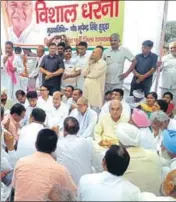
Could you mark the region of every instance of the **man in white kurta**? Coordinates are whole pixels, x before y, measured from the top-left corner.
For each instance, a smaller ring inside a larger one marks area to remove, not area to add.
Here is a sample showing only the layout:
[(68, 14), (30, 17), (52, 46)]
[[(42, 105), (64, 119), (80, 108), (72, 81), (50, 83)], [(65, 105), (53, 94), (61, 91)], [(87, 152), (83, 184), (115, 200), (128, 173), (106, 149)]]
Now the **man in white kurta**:
[(100, 110), (102, 106), (104, 97), (104, 87), (105, 83), (106, 67), (106, 62), (102, 59), (101, 59), (103, 52), (103, 48), (101, 47), (96, 47), (92, 53), (91, 57), (90, 58), (88, 66), (85, 68), (83, 73), (85, 78), (84, 86), (83, 91), (83, 95), (89, 100), (90, 104), (90, 106), (96, 109), (96, 110)]
[[(124, 114), (128, 119), (128, 120), (130, 119), (131, 111), (129, 104), (124, 100), (123, 99), (124, 91), (121, 89), (113, 89), (112, 93), (111, 100), (117, 100), (121, 101), (122, 106), (123, 110), (122, 108), (122, 114)], [(109, 109), (111, 101), (107, 101), (109, 102), (106, 102), (103, 106), (99, 115), (99, 119), (100, 118), (105, 115), (109, 113)]]
[(160, 82), (161, 98), (165, 92), (171, 92), (174, 96), (173, 102), (176, 104), (176, 41), (171, 43), (170, 44), (169, 46), (170, 50), (170, 54), (167, 55), (163, 57), (162, 61), (163, 61), (162, 71), (161, 80), (160, 78)]
[(83, 175), (92, 173), (92, 167), (93, 165), (95, 169), (97, 168), (96, 161), (95, 153), (94, 151), (92, 142), (90, 138), (86, 138), (78, 136), (77, 134), (79, 130), (79, 124), (77, 120), (73, 117), (69, 117), (65, 119), (64, 124), (64, 132), (63, 130), (64, 137), (59, 139), (57, 144), (57, 148), (55, 152), (56, 153), (57, 161), (68, 169), (76, 185), (78, 185), (80, 179)]
[(94, 128), (97, 122), (97, 115), (95, 111), (91, 109), (90, 108), (88, 105), (88, 100), (86, 98), (82, 97), (78, 99), (77, 104), (78, 108), (77, 108), (73, 110), (72, 111), (70, 115), (78, 120), (80, 127), (80, 131), (79, 129), (78, 135), (84, 137), (93, 137), (93, 134)]
[[(128, 167), (130, 161), (130, 157), (128, 153), (125, 149), (121, 147), (116, 145), (112, 145), (105, 155), (102, 163), (103, 169), (104, 171), (99, 173), (89, 174), (83, 176), (80, 181), (78, 189), (78, 197), (79, 201), (139, 201), (139, 198), (140, 192), (139, 188), (134, 185), (123, 177), (123, 176), (125, 172)], [(118, 165), (123, 165), (122, 167)]]
[(30, 119), (30, 123), (21, 129), (19, 137), (18, 145), (17, 150), (17, 154), (18, 158), (21, 158), (27, 156), (36, 152), (36, 150), (35, 143), (37, 138), (38, 132), (44, 128), (44, 124), (46, 116), (46, 114), (42, 109), (36, 108), (34, 109), (33, 110)]
[(56, 91), (53, 95), (53, 103), (51, 108), (47, 115), (48, 125), (50, 128), (54, 127), (58, 127), (60, 132), (61, 130), (62, 132), (63, 127), (63, 123), (66, 117), (68, 116), (69, 112), (69, 108), (66, 104), (61, 101), (61, 93)]

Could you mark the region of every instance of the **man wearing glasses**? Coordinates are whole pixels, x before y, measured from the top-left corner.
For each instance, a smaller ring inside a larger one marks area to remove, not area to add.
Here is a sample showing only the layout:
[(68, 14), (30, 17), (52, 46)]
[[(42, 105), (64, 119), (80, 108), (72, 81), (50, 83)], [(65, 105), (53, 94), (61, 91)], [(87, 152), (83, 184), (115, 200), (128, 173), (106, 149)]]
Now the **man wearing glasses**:
[[(38, 35), (42, 34), (41, 30), (36, 30), (36, 29), (33, 24), (32, 20), (33, 10), (33, 1), (7, 1), (5, 7), (6, 5), (6, 10), (10, 25), (12, 26), (10, 28), (9, 26), (8, 32), (9, 40), (13, 42), (13, 43), (22, 44), (35, 44), (36, 39), (36, 35)], [(41, 43), (42, 42), (44, 37), (40, 37), (42, 39)], [(39, 40), (38, 43), (40, 43)]]
[(131, 62), (133, 61), (134, 57), (132, 53), (126, 48), (121, 46), (120, 43), (120, 36), (116, 33), (115, 33), (110, 36), (110, 42), (111, 48), (108, 49), (104, 51), (104, 55), (103, 57), (104, 59), (107, 63), (106, 80), (105, 85), (105, 92), (110, 91), (111, 91), (116, 88), (122, 88), (123, 84), (123, 80), (126, 76), (127, 75), (123, 74), (124, 68), (125, 59), (129, 60)]

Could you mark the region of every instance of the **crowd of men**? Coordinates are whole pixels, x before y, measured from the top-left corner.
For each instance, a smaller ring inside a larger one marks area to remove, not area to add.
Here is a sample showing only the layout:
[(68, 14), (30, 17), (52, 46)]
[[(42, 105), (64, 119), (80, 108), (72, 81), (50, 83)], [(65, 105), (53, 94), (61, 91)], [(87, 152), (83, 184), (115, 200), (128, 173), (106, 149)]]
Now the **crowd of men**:
[[(1, 201), (11, 200), (18, 201), (131, 201), (176, 200), (176, 122), (175, 118), (176, 84), (176, 41), (169, 44), (169, 53), (162, 58), (161, 75), (162, 79), (160, 84), (161, 95), (150, 91), (153, 80), (153, 75), (158, 66), (158, 56), (151, 52), (153, 45), (153, 41), (147, 40), (142, 43), (142, 52), (135, 56), (126, 48), (120, 45), (120, 38), (118, 34), (112, 34), (110, 38), (111, 47), (106, 50), (101, 46), (97, 46), (90, 54), (87, 50), (88, 44), (82, 40), (76, 46), (76, 52), (72, 53), (72, 48), (67, 41), (53, 42), (48, 43), (49, 54), (45, 54), (45, 46), (38, 46), (36, 54), (29, 49), (23, 49), (19, 47), (14, 47), (12, 42), (7, 41), (5, 45), (5, 53), (2, 57), (1, 78), (1, 189)], [(130, 73), (134, 74), (131, 84), (130, 94), (126, 97), (124, 96), (123, 81)], [(28, 58), (37, 59), (34, 67), (31, 72), (28, 67)], [(125, 73), (124, 64), (126, 59), (132, 63)]]

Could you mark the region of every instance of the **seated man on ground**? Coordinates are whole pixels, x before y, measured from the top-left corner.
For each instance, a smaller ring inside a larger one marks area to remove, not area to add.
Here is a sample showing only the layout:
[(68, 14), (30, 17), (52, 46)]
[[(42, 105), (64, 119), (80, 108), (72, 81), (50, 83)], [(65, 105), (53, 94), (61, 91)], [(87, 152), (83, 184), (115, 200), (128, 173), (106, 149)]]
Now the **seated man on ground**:
[(64, 124), (64, 130), (63, 135), (64, 133), (64, 138), (59, 139), (57, 144), (57, 148), (55, 152), (56, 153), (57, 161), (66, 167), (69, 171), (72, 177), (75, 184), (78, 185), (80, 179), (83, 175), (92, 173), (92, 165), (97, 171), (98, 169), (98, 162), (96, 162), (96, 158), (94, 150), (92, 141), (91, 139), (78, 136), (77, 134), (79, 130), (79, 124), (77, 120), (73, 117), (69, 117), (65, 119)]
[(34, 108), (30, 116), (29, 124), (28, 124), (21, 129), (19, 133), (19, 138), (17, 150), (17, 154), (18, 158), (21, 158), (27, 156), (36, 152), (36, 150), (35, 143), (37, 138), (38, 132), (44, 128), (44, 123), (46, 118), (46, 114), (42, 109), (38, 108)]
[(19, 91), (15, 91), (17, 92), (15, 93), (17, 101), (21, 104), (26, 108), (27, 108), (29, 104), (25, 93), (23, 90), (17, 90)]
[(53, 93), (53, 102), (50, 110), (47, 115), (47, 125), (51, 128), (53, 127), (56, 128), (60, 133), (63, 129), (63, 124), (65, 119), (68, 115), (69, 113), (69, 109), (68, 105), (67, 105), (60, 100), (62, 100), (62, 96), (61, 92), (57, 91)]
[(65, 92), (63, 98), (62, 96), (62, 101), (66, 104), (68, 105), (69, 109), (71, 109), (71, 107), (73, 100), (72, 96), (74, 89), (74, 87), (72, 86), (68, 86), (65, 88)]
[(72, 110), (78, 107), (77, 104), (78, 99), (82, 97), (83, 93), (82, 90), (77, 88), (78, 89), (74, 89), (72, 96), (72, 105), (71, 110)]
[(58, 138), (57, 134), (53, 131), (49, 129), (42, 129), (38, 134), (35, 145), (37, 150), (37, 152), (25, 157), (20, 159), (17, 163), (14, 171), (13, 182), (13, 187), (15, 191), (14, 201), (45, 201), (46, 197), (48, 196), (51, 189), (54, 185), (59, 185), (66, 188), (74, 193), (76, 192), (76, 188), (67, 169), (63, 166), (59, 164), (56, 161), (53, 156), (53, 152), (55, 152), (57, 145)]
[[(121, 103), (123, 108), (122, 113), (123, 114), (128, 118), (130, 119), (131, 111), (130, 106), (123, 100), (124, 92), (122, 89), (115, 89), (112, 91), (111, 100), (119, 100)], [(109, 108), (111, 101), (107, 102), (106, 102), (102, 108), (100, 113), (99, 118), (100, 118), (105, 115), (109, 113)]]
[(130, 156), (126, 149), (120, 146), (114, 145), (112, 145), (108, 150), (105, 155), (102, 162), (103, 170), (105, 171), (98, 173), (92, 174), (88, 174), (82, 177), (79, 184), (78, 193), (78, 197), (79, 201), (137, 201), (139, 200), (140, 192), (139, 188), (134, 185), (123, 177), (123, 176), (127, 169), (129, 165), (130, 161)]
[(72, 111), (70, 115), (78, 120), (80, 127), (80, 131), (79, 129), (78, 135), (84, 137), (93, 137), (93, 134), (94, 128), (97, 122), (97, 113), (89, 107), (89, 105), (88, 100), (84, 97), (80, 97), (77, 102), (78, 108), (73, 110)]
[(123, 114), (122, 113), (123, 108), (121, 102), (117, 100), (112, 100), (110, 104), (109, 109), (110, 113), (109, 113), (104, 116), (100, 118), (95, 128), (94, 133), (95, 137), (95, 141), (101, 146), (106, 148), (113, 144), (117, 144), (119, 143), (118, 139), (116, 135), (116, 127), (119, 123), (123, 122), (127, 122), (129, 121), (127, 117)]
[(129, 152), (130, 158), (130, 163), (128, 168), (124, 176), (127, 179), (132, 183), (138, 187), (143, 192), (150, 192), (158, 196), (160, 195), (161, 177), (161, 170), (160, 159), (158, 155), (155, 151), (148, 150), (141, 147), (140, 146), (140, 133), (138, 133), (138, 129), (134, 126), (128, 123), (120, 123), (117, 127), (116, 134), (119, 141), (127, 150)]

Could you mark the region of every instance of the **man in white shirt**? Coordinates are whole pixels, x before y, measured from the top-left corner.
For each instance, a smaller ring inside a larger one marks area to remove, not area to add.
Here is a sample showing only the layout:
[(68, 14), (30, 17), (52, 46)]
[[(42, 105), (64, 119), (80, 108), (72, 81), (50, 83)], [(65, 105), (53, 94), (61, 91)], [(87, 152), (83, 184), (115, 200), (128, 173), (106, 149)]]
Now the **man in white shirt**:
[(130, 51), (127, 48), (120, 46), (120, 36), (117, 34), (115, 33), (111, 35), (110, 40), (111, 48), (108, 49), (104, 51), (104, 55), (103, 57), (104, 59), (107, 63), (106, 82), (105, 85), (105, 92), (110, 91), (116, 88), (122, 88), (123, 86), (123, 80), (120, 78), (123, 73), (125, 60), (128, 59), (131, 63), (134, 58), (134, 57)]
[(64, 51), (64, 61), (63, 59), (65, 67), (63, 76), (62, 77), (61, 88), (65, 89), (66, 86), (70, 85), (74, 87), (75, 89), (77, 81), (77, 77), (80, 76), (81, 72), (80, 68), (81, 67), (77, 66), (76, 67), (77, 59), (73, 58), (72, 55), (72, 48), (69, 46), (67, 46)]
[(39, 97), (37, 102), (37, 106), (42, 109), (47, 113), (45, 114), (48, 114), (52, 106), (53, 101), (52, 96), (49, 95), (49, 88), (47, 86), (43, 85), (40, 87), (40, 94), (41, 96)]
[(29, 103), (26, 97), (26, 95), (24, 91), (22, 90), (17, 90), (19, 91), (15, 91), (17, 92), (15, 93), (17, 101), (21, 104), (26, 108), (29, 106)]
[(62, 98), (63, 103), (65, 103), (69, 108), (70, 110), (71, 108), (71, 107), (73, 100), (72, 96), (74, 89), (74, 87), (69, 85), (65, 88), (64, 96)]
[(21, 126), (23, 126), (29, 123), (29, 120), (33, 109), (37, 107), (37, 104), (38, 96), (36, 91), (29, 91), (27, 94), (27, 99), (29, 104), (26, 108), (26, 112), (25, 117), (20, 123)]
[(21, 129), (19, 137), (18, 145), (17, 150), (17, 154), (18, 158), (21, 158), (29, 155), (34, 153), (36, 150), (35, 144), (37, 137), (39, 131), (44, 128), (44, 124), (46, 116), (46, 114), (43, 110), (39, 108), (35, 108), (34, 110), (33, 108), (30, 118), (30, 123)]
[(78, 89), (74, 89), (72, 96), (72, 109), (77, 108), (77, 103), (78, 99), (82, 97), (83, 93), (82, 90), (77, 88)]
[(88, 44), (86, 42), (82, 41), (78, 44), (78, 50), (79, 54), (78, 59), (76, 66), (77, 67), (80, 69), (81, 69), (81, 74), (77, 79), (77, 88), (81, 89), (82, 90), (83, 90), (84, 82), (84, 77), (82, 73), (82, 71), (86, 66), (89, 60), (90, 55), (91, 54), (87, 52), (87, 50)]
[[(122, 89), (113, 89), (111, 97), (111, 100), (117, 100), (121, 101), (122, 107), (123, 108), (122, 113), (123, 114), (129, 119), (130, 119), (131, 111), (129, 104), (123, 100), (124, 92)], [(105, 115), (109, 113), (109, 109), (111, 101), (109, 101), (105, 103), (102, 108), (100, 113), (99, 118), (100, 118)]]
[(162, 97), (164, 93), (169, 91), (170, 92), (174, 95), (174, 104), (176, 104), (176, 41), (173, 42), (169, 44), (170, 54), (167, 55), (162, 58), (163, 64), (162, 69), (162, 73), (160, 81), (160, 83), (161, 97)]
[(66, 104), (61, 101), (61, 98), (62, 94), (58, 91), (56, 91), (53, 95), (53, 102), (52, 107), (48, 113), (47, 116), (48, 122), (48, 126), (51, 127), (58, 127), (59, 131), (62, 131), (63, 127), (63, 123), (66, 117), (68, 116), (69, 112), (69, 108)]
[(78, 195), (79, 201), (138, 201), (140, 192), (139, 188), (134, 185), (124, 178), (123, 177), (124, 174), (127, 169), (130, 162), (130, 158), (129, 154), (123, 147), (115, 145), (112, 145), (105, 155), (102, 164), (104, 171), (100, 173), (86, 175), (81, 178), (78, 189)]
[(93, 134), (94, 128), (97, 122), (97, 114), (94, 110), (90, 109), (88, 101), (85, 97), (81, 97), (80, 99), (79, 97), (77, 104), (78, 108), (73, 110), (70, 115), (78, 120), (80, 127), (80, 131), (79, 129), (78, 135), (84, 137), (93, 137)]
[(64, 137), (59, 139), (57, 144), (57, 148), (55, 152), (56, 153), (57, 161), (68, 169), (72, 177), (75, 184), (78, 185), (80, 179), (83, 175), (92, 173), (92, 166), (95, 166), (95, 170), (97, 168), (96, 165), (96, 158), (92, 155), (94, 155), (93, 145), (91, 139), (78, 136), (77, 135), (77, 134), (79, 130), (79, 124), (77, 120), (73, 117), (69, 117), (65, 119), (64, 124)]

